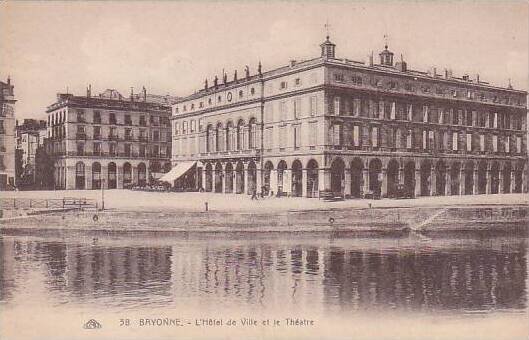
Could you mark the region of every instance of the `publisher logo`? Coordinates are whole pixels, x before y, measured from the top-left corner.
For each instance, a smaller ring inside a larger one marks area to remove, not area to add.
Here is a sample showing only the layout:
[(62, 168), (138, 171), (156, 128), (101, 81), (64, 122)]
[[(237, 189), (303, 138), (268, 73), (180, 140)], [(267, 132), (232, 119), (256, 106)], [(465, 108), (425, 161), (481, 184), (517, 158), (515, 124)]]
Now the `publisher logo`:
[(102, 328), (102, 326), (99, 322), (94, 319), (91, 319), (83, 325), (83, 328), (86, 329), (97, 329)]

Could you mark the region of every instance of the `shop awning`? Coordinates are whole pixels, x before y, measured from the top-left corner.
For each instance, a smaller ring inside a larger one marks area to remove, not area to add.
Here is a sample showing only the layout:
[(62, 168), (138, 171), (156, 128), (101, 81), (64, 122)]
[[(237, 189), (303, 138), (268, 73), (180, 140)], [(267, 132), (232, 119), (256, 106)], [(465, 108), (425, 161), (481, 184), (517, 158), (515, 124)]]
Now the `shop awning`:
[(162, 176), (159, 180), (162, 181), (172, 183), (183, 175), (194, 166), (196, 165), (196, 161), (190, 161), (186, 162), (183, 162), (179, 163), (168, 172)]

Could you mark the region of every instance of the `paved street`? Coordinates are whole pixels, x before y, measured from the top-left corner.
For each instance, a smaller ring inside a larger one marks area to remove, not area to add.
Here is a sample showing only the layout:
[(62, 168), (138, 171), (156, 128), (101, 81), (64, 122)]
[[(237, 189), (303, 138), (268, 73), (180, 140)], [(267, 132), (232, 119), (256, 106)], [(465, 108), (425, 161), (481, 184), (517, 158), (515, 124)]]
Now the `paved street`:
[[(528, 195), (524, 194), (472, 195), (464, 196), (452, 196), (422, 197), (414, 199), (401, 199), (363, 200), (357, 199), (334, 202), (327, 202), (319, 199), (299, 198), (270, 198), (255, 200), (251, 200), (251, 196), (246, 195), (228, 194), (202, 193), (146, 192), (126, 190), (104, 190), (105, 208), (110, 209), (144, 211), (204, 211), (206, 201), (210, 210), (217, 211), (234, 211), (261, 212), (297, 210), (358, 208), (368, 207), (370, 203), (372, 207), (412, 207), (453, 206), (484, 204), (529, 204)], [(67, 191), (30, 191), (8, 192), (1, 193), (3, 198), (57, 198), (70, 197), (94, 199), (101, 202), (101, 190), (69, 190)]]

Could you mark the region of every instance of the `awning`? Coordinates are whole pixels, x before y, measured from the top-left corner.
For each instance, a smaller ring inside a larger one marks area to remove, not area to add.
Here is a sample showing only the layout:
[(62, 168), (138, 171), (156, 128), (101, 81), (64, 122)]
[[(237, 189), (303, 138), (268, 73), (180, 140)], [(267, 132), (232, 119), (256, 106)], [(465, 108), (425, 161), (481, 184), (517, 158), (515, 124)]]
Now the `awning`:
[(179, 163), (168, 172), (162, 176), (159, 180), (162, 181), (171, 183), (179, 178), (183, 175), (194, 166), (196, 165), (196, 161), (189, 161), (187, 162), (183, 162)]

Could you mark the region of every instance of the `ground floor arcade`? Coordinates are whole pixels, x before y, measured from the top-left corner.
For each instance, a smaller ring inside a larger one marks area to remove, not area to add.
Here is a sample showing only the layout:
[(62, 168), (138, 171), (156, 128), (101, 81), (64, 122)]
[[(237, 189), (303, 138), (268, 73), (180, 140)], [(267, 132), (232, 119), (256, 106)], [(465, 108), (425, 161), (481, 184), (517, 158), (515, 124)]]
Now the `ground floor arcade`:
[(408, 196), (433, 196), (512, 193), (527, 192), (527, 165), (524, 160), (512, 159), (409, 157), (386, 157), (335, 155), (320, 155), (308, 157), (272, 157), (261, 160), (257, 158), (226, 160), (210, 160), (198, 162), (193, 174), (187, 175), (187, 185), (206, 192), (251, 194), (255, 192), (270, 195), (302, 197), (318, 197), (324, 190), (348, 198), (363, 198), (369, 193), (376, 193), (384, 197), (395, 197), (404, 190)]
[(94, 160), (86, 159), (70, 159), (60, 159), (55, 162), (54, 171), (55, 189), (92, 189), (97, 190), (103, 187), (106, 189), (120, 189), (135, 186), (143, 186), (149, 183), (152, 178), (170, 169), (170, 162), (165, 162), (142, 160), (123, 160), (111, 159), (107, 160), (101, 159)]

